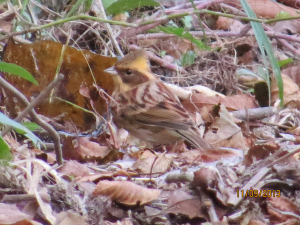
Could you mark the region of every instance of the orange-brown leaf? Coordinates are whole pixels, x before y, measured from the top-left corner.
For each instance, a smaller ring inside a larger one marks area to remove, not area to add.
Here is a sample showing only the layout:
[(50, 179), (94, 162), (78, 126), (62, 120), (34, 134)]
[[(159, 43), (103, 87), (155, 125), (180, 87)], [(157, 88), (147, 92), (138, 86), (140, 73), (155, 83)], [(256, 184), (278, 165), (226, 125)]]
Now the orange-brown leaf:
[(95, 191), (94, 190), (94, 195), (104, 195), (110, 197), (111, 199), (121, 203), (124, 204), (128, 205), (145, 204), (154, 200), (160, 195), (161, 191), (162, 190), (155, 189), (151, 189), (140, 186), (132, 182), (126, 181), (100, 181), (97, 185)]
[[(86, 108), (91, 110), (91, 107), (85, 99), (79, 92), (79, 88), (83, 84), (88, 88), (92, 87), (95, 81), (97, 85), (101, 87), (110, 94), (114, 87), (113, 81), (110, 75), (102, 70), (112, 66), (116, 62), (116, 58), (101, 56), (86, 50), (80, 50), (67, 46), (64, 52), (62, 64), (59, 72), (65, 76), (64, 80), (56, 87), (51, 103), (47, 98), (35, 108), (39, 113), (49, 117), (55, 117), (64, 113), (66, 118), (76, 124), (79, 130), (88, 130), (95, 123), (95, 119), (93, 115), (55, 98), (58, 97), (71, 102), (81, 107)], [(28, 70), (35, 78), (40, 85), (35, 85), (28, 81), (16, 76), (8, 75), (4, 75), (5, 79), (17, 88), (29, 99), (33, 96), (36, 97), (54, 78), (62, 52), (62, 44), (51, 41), (38, 41), (33, 44), (15, 44), (14, 41), (9, 41), (6, 46), (3, 58), (3, 62), (14, 63)], [(106, 112), (106, 102), (99, 96), (97, 100), (94, 100), (96, 109), (100, 113)]]

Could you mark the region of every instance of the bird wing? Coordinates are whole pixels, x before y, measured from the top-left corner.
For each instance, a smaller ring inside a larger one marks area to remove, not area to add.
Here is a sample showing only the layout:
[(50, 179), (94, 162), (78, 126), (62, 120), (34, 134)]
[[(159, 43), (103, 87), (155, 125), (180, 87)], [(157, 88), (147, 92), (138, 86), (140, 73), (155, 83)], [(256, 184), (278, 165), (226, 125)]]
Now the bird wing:
[(120, 116), (128, 120), (144, 124), (151, 126), (159, 126), (172, 129), (179, 130), (187, 130), (194, 126), (195, 124), (185, 109), (181, 104), (177, 97), (160, 81), (156, 80), (156, 81), (147, 82), (139, 86), (135, 89), (128, 92), (122, 94), (120, 98), (124, 100), (127, 104), (123, 104), (123, 107), (119, 109)]

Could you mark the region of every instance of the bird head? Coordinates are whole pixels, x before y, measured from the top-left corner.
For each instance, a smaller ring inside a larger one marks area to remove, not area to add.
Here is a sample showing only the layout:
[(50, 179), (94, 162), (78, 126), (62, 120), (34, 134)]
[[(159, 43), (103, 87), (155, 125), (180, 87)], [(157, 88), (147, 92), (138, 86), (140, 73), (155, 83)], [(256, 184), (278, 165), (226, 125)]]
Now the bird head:
[(110, 73), (113, 76), (115, 81), (119, 88), (118, 92), (119, 91), (128, 91), (136, 87), (141, 84), (156, 78), (154, 74), (152, 74), (150, 68), (148, 59), (145, 50), (136, 50), (115, 63), (115, 65), (103, 71)]

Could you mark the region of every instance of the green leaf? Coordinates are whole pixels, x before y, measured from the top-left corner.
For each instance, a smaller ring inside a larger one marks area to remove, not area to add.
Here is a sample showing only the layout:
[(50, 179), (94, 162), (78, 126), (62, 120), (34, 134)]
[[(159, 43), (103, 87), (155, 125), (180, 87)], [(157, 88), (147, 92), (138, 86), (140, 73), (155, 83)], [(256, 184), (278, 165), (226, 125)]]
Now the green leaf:
[[(272, 48), (270, 41), (265, 32), (262, 26), (259, 22), (250, 21), (252, 27), (262, 55), (266, 72), (268, 73), (268, 66), (267, 59), (265, 53), (266, 52), (268, 57), (275, 76), (277, 83), (279, 91), (279, 97), (281, 101), (281, 106), (283, 106), (283, 82), (282, 80), (280, 68), (278, 62), (275, 57)], [(250, 18), (253, 18), (257, 19), (256, 15), (245, 0), (240, 0), (242, 6), (245, 11)], [(270, 91), (270, 83), (268, 78), (267, 81), (269, 89), (269, 105), (270, 103), (270, 98), (271, 94)]]
[(185, 66), (190, 65), (194, 63), (195, 59), (198, 56), (192, 51), (188, 51), (187, 53), (183, 55), (181, 62), (181, 66)]
[[(37, 124), (33, 122), (25, 122), (21, 124), (31, 131), (34, 131), (38, 129), (39, 128), (41, 127)], [(20, 134), (26, 134), (26, 132), (24, 132), (24, 131), (17, 128), (15, 128), (16, 132), (18, 132)]]
[(85, 7), (85, 9), (89, 9), (92, 4), (92, 0), (77, 0), (74, 5), (73, 5), (68, 13), (67, 13), (66, 17), (70, 17), (71, 16), (75, 13), (73, 12), (77, 12), (81, 5), (84, 5)]
[(157, 2), (152, 0), (120, 0), (118, 1), (113, 3), (106, 9), (106, 13), (109, 14), (114, 15), (122, 13), (128, 11), (138, 8), (146, 6), (159, 6), (161, 5)]
[(0, 111), (0, 123), (6, 125), (11, 126), (15, 128), (19, 129), (26, 133), (25, 136), (28, 138), (36, 145), (39, 143), (42, 143), (42, 141), (31, 132), (31, 131), (21, 124), (16, 122), (8, 117), (2, 113)]
[(276, 19), (282, 19), (287, 18), (292, 16), (287, 12), (283, 11), (282, 11), (280, 13), (276, 14)]
[(4, 162), (4, 165), (7, 165), (9, 161), (12, 161), (13, 157), (9, 147), (3, 138), (0, 135), (0, 161)]
[(293, 59), (292, 58), (288, 58), (283, 60), (278, 61), (278, 63), (281, 69), (282, 66), (283, 68), (283, 66), (293, 62)]
[(112, 4), (118, 0), (102, 0), (103, 7), (106, 9)]
[(17, 75), (37, 85), (38, 85), (38, 83), (30, 73), (22, 67), (15, 64), (3, 62), (0, 62), (0, 71), (6, 72), (12, 74)]
[(205, 45), (202, 41), (193, 37), (193, 35), (186, 31), (185, 30), (184, 28), (174, 27), (161, 27), (163, 26), (159, 27), (160, 30), (168, 34), (173, 34), (179, 37), (189, 40), (193, 43), (200, 49), (210, 50), (209, 46)]
[(182, 18), (183, 24), (184, 22), (184, 27), (187, 28), (189, 28), (189, 30), (192, 26), (192, 16), (186, 16)]
[(29, 2), (28, 0), (23, 0), (22, 5), (21, 14), (23, 14)]

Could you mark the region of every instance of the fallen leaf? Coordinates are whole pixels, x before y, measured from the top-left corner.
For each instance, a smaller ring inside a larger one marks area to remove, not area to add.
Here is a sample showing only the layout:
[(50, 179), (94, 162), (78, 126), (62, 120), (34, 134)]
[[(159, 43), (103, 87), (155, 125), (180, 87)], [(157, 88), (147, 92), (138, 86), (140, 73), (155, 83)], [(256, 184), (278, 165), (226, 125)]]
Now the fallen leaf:
[(162, 190), (155, 189), (151, 189), (143, 187), (132, 182), (126, 181), (100, 181), (97, 185), (95, 191), (94, 190), (94, 195), (98, 196), (99, 195), (104, 195), (111, 198), (113, 200), (121, 203), (127, 205), (135, 205), (139, 204), (141, 205), (145, 204), (154, 200), (160, 195), (161, 191)]
[[(298, 15), (297, 10), (291, 7), (286, 6), (282, 4), (275, 2), (271, 0), (262, 0), (258, 1), (256, 0), (247, 0), (247, 2), (251, 8), (258, 17), (269, 18), (276, 18), (277, 15), (281, 12), (286, 12), (290, 14), (292, 16), (296, 16)], [(225, 3), (230, 5), (234, 4), (237, 6), (241, 6), (239, 0), (226, 0)]]
[(249, 166), (253, 163), (255, 162), (266, 158), (272, 154), (276, 151), (279, 150), (280, 146), (277, 144), (272, 145), (270, 144), (262, 144), (260, 145), (255, 145), (250, 148), (245, 156), (243, 163), (247, 166)]
[(15, 223), (19, 221), (30, 219), (30, 216), (29, 216), (21, 211), (20, 211), (16, 205), (12, 205), (8, 204), (0, 203), (0, 224), (11, 224)]
[(71, 225), (69, 224), (76, 225), (88, 225), (85, 220), (82, 216), (74, 213), (70, 211), (66, 211), (68, 212), (61, 212), (58, 214), (56, 216), (57, 219), (55, 225)]
[(118, 221), (114, 223), (113, 222), (105, 221), (103, 225), (133, 225), (133, 223), (128, 219), (123, 219), (122, 221)]
[[(283, 87), (283, 91), (284, 105), (287, 106), (287, 105), (291, 106), (293, 104), (299, 105), (300, 93), (299, 86), (289, 77), (283, 74), (282, 73)], [(271, 103), (274, 104), (279, 98), (279, 91), (277, 83), (275, 78), (273, 77), (271, 81)]]
[(205, 150), (191, 150), (184, 152), (179, 155), (180, 159), (181, 159), (188, 163), (192, 163), (205, 162), (205, 163), (214, 162), (219, 160), (223, 160), (230, 158), (232, 162), (233, 161), (240, 162), (240, 160), (243, 156), (241, 152), (232, 150), (230, 149), (209, 149)]
[(91, 160), (99, 160), (104, 158), (112, 151), (106, 146), (102, 146), (99, 144), (95, 142), (89, 140), (89, 138), (85, 137), (65, 137), (63, 143), (63, 155), (64, 159), (69, 160), (78, 160), (82, 161)]
[(222, 104), (220, 107), (219, 115), (220, 116), (215, 118), (215, 120), (206, 133), (204, 137), (204, 139), (215, 147), (227, 147), (245, 150), (249, 149), (248, 148), (245, 139), (242, 134), (241, 129), (234, 121), (234, 117), (228, 113), (226, 109)]
[(134, 168), (135, 169), (142, 173), (150, 174), (151, 173), (165, 173), (169, 168), (171, 163), (174, 156), (170, 154), (158, 153), (156, 155), (151, 152), (147, 150), (142, 154), (142, 155), (135, 163), (133, 166)]
[(59, 172), (65, 175), (73, 177), (83, 177), (89, 175), (91, 172), (91, 170), (83, 164), (80, 163), (74, 160), (68, 160), (70, 161), (65, 161), (63, 165), (59, 170)]
[(226, 107), (228, 111), (233, 111), (237, 110), (246, 109), (257, 108), (257, 105), (254, 97), (247, 94), (240, 95), (224, 96), (226, 97), (218, 96), (209, 96), (203, 93), (193, 93), (191, 97), (188, 99), (184, 99), (182, 102), (183, 106), (190, 112), (192, 113), (196, 111), (198, 111), (205, 106), (211, 109), (214, 105), (222, 104)]
[(202, 212), (201, 206), (202, 208), (201, 201), (196, 197), (194, 197), (187, 193), (181, 190), (177, 190), (172, 193), (168, 199), (168, 208), (165, 212), (170, 213), (177, 215), (182, 214), (182, 215), (186, 215), (190, 218), (198, 217), (201, 218), (207, 219), (205, 215)]
[(84, 158), (101, 158), (101, 159), (108, 155), (110, 153), (110, 149), (106, 146), (101, 146), (97, 143), (89, 140), (89, 138), (85, 137), (78, 137), (78, 138), (73, 140), (73, 144), (78, 153)]
[(289, 77), (298, 85), (300, 85), (300, 78), (298, 74), (299, 74), (300, 66), (300, 64), (296, 62), (295, 62), (291, 64), (287, 67), (283, 69), (282, 69), (281, 73)]
[[(110, 74), (103, 71), (111, 66), (116, 62), (116, 58), (101, 56), (86, 50), (80, 50), (67, 46), (64, 52), (62, 64), (59, 72), (63, 74), (66, 78), (53, 90), (51, 101), (47, 98), (36, 107), (37, 112), (51, 118), (64, 114), (64, 119), (68, 121), (70, 120), (75, 124), (79, 130), (87, 130), (94, 126), (96, 120), (93, 114), (85, 112), (84, 111), (56, 98), (57, 97), (86, 109), (93, 110), (85, 98), (79, 92), (80, 86), (83, 85), (89, 88), (93, 87), (94, 82), (109, 94), (111, 94), (114, 87), (114, 83)], [(4, 78), (23, 93), (28, 99), (35, 97), (53, 80), (54, 80), (60, 57), (61, 57), (63, 45), (52, 41), (38, 41), (32, 44), (15, 44), (12, 39), (6, 44), (3, 60), (5, 62), (17, 64), (30, 72), (34, 77), (38, 81), (39, 85), (35, 85), (28, 81), (17, 76), (4, 74)], [(96, 111), (100, 113), (106, 113), (106, 101), (98, 95), (95, 106)], [(10, 114), (17, 114), (11, 105)], [(18, 107), (24, 107), (19, 104)]]
[(287, 221), (295, 219), (294, 215), (292, 214), (299, 215), (300, 213), (299, 207), (292, 201), (292, 199), (285, 197), (281, 195), (280, 197), (272, 197), (267, 199), (267, 209), (270, 215), (270, 221), (272, 224), (276, 224), (285, 222), (286, 223)]

